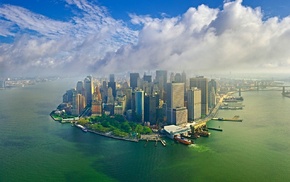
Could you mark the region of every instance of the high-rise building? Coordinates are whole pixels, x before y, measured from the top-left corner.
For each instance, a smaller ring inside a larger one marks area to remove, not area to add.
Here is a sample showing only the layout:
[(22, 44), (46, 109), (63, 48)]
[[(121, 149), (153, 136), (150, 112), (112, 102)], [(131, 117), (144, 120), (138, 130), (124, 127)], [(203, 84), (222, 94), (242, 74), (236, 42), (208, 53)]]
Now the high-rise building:
[(173, 111), (172, 124), (179, 125), (187, 123), (188, 113), (188, 109), (187, 111), (186, 107), (176, 107), (178, 108), (174, 108)]
[[(116, 102), (117, 102), (117, 106), (121, 106), (121, 108), (122, 110), (121, 109), (121, 114), (124, 114), (126, 110), (125, 111), (126, 107), (126, 102), (127, 100), (126, 95), (122, 94), (124, 95), (117, 95)], [(115, 112), (114, 112), (115, 114), (117, 113)], [(118, 110), (119, 109), (120, 109), (119, 107)], [(115, 109), (114, 111), (116, 111)], [(119, 114), (119, 110), (118, 111)], [(116, 105), (115, 106), (116, 108)]]
[(85, 107), (85, 97), (83, 95), (79, 94), (78, 93), (75, 89), (72, 89), (73, 98), (72, 101), (72, 105), (71, 114), (77, 116), (79, 116), (81, 114)]
[(171, 124), (175, 124), (174, 123), (173, 109), (178, 108), (184, 107), (184, 83), (169, 83), (168, 82), (166, 91), (167, 95), (166, 103), (167, 105), (167, 122)]
[(138, 91), (135, 91), (135, 109), (136, 115), (139, 121), (139, 118), (143, 123), (144, 119), (144, 91), (140, 91), (142, 90)]
[(115, 82), (115, 78), (114, 74), (110, 74), (109, 77), (109, 82)]
[(112, 89), (110, 86), (108, 89), (108, 94), (107, 101), (108, 105), (110, 102), (110, 104), (114, 104), (114, 99)]
[(189, 121), (193, 121), (197, 119), (201, 118), (201, 90), (195, 87), (190, 89), (187, 92), (187, 103), (188, 115), (188, 119)]
[(175, 82), (175, 77), (173, 72), (170, 73), (169, 82), (172, 83), (170, 82)]
[(144, 73), (143, 80), (144, 81), (148, 81), (146, 82), (151, 83), (152, 81), (152, 76), (150, 75), (145, 75)]
[(211, 107), (211, 109), (215, 107), (216, 103), (216, 95), (214, 87), (210, 87), (212, 88), (209, 90), (209, 96), (208, 96), (209, 98), (208, 103), (210, 109)]
[(168, 83), (167, 86), (167, 97), (166, 104), (167, 102), (167, 107), (170, 108), (184, 107), (184, 83)]
[(108, 88), (111, 87), (112, 89), (112, 93), (114, 98), (116, 98), (116, 85), (115, 78), (114, 74), (110, 74), (109, 78), (108, 87)]
[(132, 109), (131, 105), (132, 105), (131, 101), (132, 103), (132, 89), (130, 88), (124, 88), (123, 91), (124, 95), (125, 93), (126, 99), (125, 110), (127, 110)]
[(84, 94), (82, 95), (86, 94), (84, 92), (84, 85), (83, 81), (78, 81), (76, 86), (76, 90), (78, 94)]
[(190, 78), (190, 88), (195, 87), (196, 87), (201, 90), (201, 114), (204, 115), (208, 115), (208, 80), (202, 76), (194, 78)]
[(140, 78), (139, 75), (139, 73), (130, 73), (130, 87), (131, 87), (133, 91), (138, 87), (138, 83)]
[(71, 112), (73, 112), (70, 114), (77, 116), (79, 116), (80, 112), (79, 114), (79, 99), (77, 91), (73, 89), (72, 91), (73, 95), (72, 104), (72, 108)]
[(177, 83), (182, 83), (182, 75), (180, 73), (176, 73), (174, 77), (174, 81)]
[(165, 90), (167, 81), (167, 71), (165, 70), (156, 70), (156, 82), (158, 82), (159, 88), (159, 90)]
[(91, 111), (92, 109), (92, 115), (94, 115), (98, 116), (102, 115), (102, 97), (99, 89), (98, 86), (95, 89), (95, 91), (93, 95), (92, 106)]
[(214, 92), (217, 93), (217, 82), (213, 79), (211, 79), (208, 83), (208, 88), (210, 92), (212, 90), (212, 86), (214, 88)]
[(73, 92), (76, 90), (74, 89), (69, 89), (71, 90), (67, 90), (65, 94), (63, 96), (63, 103), (72, 103), (73, 101)]
[(118, 105), (114, 106), (114, 115), (123, 115), (124, 114), (123, 110), (123, 106), (121, 105)]
[(108, 90), (107, 82), (105, 81), (104, 80), (102, 86), (100, 90), (102, 96), (102, 100), (105, 104), (107, 102)]
[(216, 104), (216, 98), (217, 86), (217, 82), (213, 79), (211, 79), (208, 84), (208, 88), (209, 92), (208, 95), (209, 99), (208, 102), (209, 108), (214, 108)]
[(108, 82), (108, 88), (111, 88), (112, 90), (112, 94), (115, 99), (116, 97), (116, 82)]
[(187, 89), (187, 87), (188, 83), (187, 85), (186, 73), (183, 71), (181, 75), (182, 83), (184, 83), (184, 92), (185, 100), (187, 100), (187, 93), (186, 95)]
[(146, 122), (150, 122), (152, 124), (156, 124), (156, 122), (157, 112), (156, 114), (157, 108), (156, 97), (151, 95), (146, 95), (145, 93), (144, 104), (144, 121)]
[(93, 86), (93, 80), (91, 76), (87, 76), (84, 81), (84, 85), (85, 91), (86, 102), (88, 106), (91, 106), (92, 102), (92, 95), (94, 91), (92, 90), (94, 89)]

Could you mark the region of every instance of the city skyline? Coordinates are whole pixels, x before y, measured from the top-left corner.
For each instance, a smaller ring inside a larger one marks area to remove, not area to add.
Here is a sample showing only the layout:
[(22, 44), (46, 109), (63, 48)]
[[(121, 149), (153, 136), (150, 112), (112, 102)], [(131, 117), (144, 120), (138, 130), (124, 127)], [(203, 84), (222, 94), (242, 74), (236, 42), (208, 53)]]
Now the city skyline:
[(73, 0), (59, 1), (40, 1), (32, 0), (28, 3), (4, 0), (0, 5), (0, 77), (11, 76), (70, 74), (103, 74), (113, 72), (139, 72), (145, 70), (159, 69), (192, 71), (201, 73), (230, 72), (269, 72), (274, 73), (288, 72), (290, 68), (289, 60), (290, 56), (286, 48), (290, 37), (287, 33), (290, 29), (289, 22), (289, 14), (286, 9), (289, 3), (282, 1), (271, 2), (264, 0), (253, 2), (247, 0), (225, 1), (209, 1), (205, 0), (195, 1), (161, 1), (152, 3), (144, 1), (137, 2), (129, 1), (121, 4), (110, 1), (88, 1), (84, 0), (78, 1)]

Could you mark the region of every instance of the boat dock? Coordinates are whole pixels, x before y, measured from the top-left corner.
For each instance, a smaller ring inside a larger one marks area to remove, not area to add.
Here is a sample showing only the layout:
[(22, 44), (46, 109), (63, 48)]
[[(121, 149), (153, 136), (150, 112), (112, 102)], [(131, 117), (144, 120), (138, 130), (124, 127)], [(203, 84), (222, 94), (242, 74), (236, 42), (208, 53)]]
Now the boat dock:
[(207, 127), (207, 129), (212, 130), (219, 131), (223, 131), (223, 129), (219, 128)]
[(244, 120), (240, 119), (238, 115), (237, 115), (232, 118), (212, 118), (212, 120), (225, 121), (241, 122)]

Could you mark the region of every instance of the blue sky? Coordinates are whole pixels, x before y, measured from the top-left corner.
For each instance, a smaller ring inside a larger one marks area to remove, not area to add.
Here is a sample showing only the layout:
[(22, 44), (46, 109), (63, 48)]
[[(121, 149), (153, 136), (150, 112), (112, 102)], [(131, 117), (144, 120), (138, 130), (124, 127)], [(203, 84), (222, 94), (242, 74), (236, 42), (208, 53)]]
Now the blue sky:
[(30, 0), (26, 1), (12, 0), (0, 0), (0, 77), (11, 74), (25, 75), (30, 74), (57, 74), (66, 71), (72, 73), (79, 73), (108, 74), (112, 72), (139, 71), (154, 69), (182, 70), (200, 72), (249, 71), (288, 72), (290, 68), (290, 55), (287, 50), (290, 28), (290, 7), (290, 2), (279, 0), (274, 1), (264, 0), (237, 0), (233, 1), (227, 0), (137, 0), (100, 0), (96, 1), (90, 0)]

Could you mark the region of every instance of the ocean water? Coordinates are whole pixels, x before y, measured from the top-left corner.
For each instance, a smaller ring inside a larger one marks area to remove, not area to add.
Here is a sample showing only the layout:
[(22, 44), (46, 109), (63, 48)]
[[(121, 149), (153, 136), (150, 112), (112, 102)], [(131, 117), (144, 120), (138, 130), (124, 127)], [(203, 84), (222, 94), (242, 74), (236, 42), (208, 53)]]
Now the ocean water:
[(167, 146), (163, 147), (160, 142), (155, 148), (154, 143), (149, 143), (144, 147), (145, 142), (136, 143), (116, 140), (89, 133), (85, 133), (69, 124), (61, 124), (52, 120), (48, 114), (62, 101), (62, 96), (66, 90), (74, 87), (78, 79), (63, 79), (21, 88), (0, 90), (0, 181), (143, 181), (271, 181), (290, 181), (290, 99), (282, 97), (280, 91), (256, 91), (243, 93), (245, 109), (241, 110), (230, 111), (226, 110), (219, 110), (218, 117), (232, 117), (238, 114), (244, 122), (210, 121), (209, 126), (222, 128), (224, 132), (212, 131), (210, 137), (197, 139), (193, 145), (185, 146), (167, 139)]

